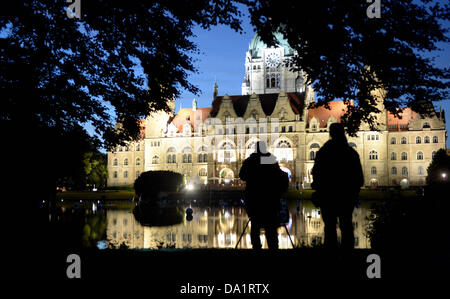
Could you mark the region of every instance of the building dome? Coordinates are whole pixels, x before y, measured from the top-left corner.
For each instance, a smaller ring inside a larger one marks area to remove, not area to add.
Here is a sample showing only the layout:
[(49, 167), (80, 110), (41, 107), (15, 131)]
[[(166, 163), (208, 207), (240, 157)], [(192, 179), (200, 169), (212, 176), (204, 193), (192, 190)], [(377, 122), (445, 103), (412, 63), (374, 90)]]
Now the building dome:
[[(251, 55), (252, 58), (260, 58), (262, 53), (261, 49), (269, 47), (261, 40), (261, 37), (257, 34), (255, 34), (255, 35), (252, 39), (249, 45), (249, 51)], [(294, 51), (293, 50), (289, 45), (287, 41), (283, 36), (281, 33), (277, 32), (276, 34), (275, 32), (275, 38), (279, 47), (283, 47), (284, 49), (284, 55), (287, 56), (293, 55)]]

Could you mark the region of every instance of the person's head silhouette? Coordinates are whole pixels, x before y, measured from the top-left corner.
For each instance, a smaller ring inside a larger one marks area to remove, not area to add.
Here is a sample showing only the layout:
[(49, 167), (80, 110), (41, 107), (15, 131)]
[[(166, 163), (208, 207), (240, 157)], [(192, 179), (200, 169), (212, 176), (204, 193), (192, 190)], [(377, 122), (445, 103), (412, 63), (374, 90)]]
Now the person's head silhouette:
[(333, 141), (338, 142), (347, 143), (347, 140), (345, 134), (345, 129), (343, 125), (339, 123), (332, 123), (330, 126), (330, 136)]
[(266, 154), (267, 152), (267, 147), (265, 142), (263, 141), (258, 141), (256, 144), (256, 146), (255, 153), (262, 154)]

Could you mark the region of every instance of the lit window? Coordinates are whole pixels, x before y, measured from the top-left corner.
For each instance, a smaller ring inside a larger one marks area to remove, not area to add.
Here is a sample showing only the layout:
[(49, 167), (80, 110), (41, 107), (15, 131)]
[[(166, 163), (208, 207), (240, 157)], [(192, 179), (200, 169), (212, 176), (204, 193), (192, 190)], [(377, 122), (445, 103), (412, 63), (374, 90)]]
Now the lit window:
[(418, 153), (417, 151), (417, 160), (423, 160), (423, 152), (419, 151)]
[(378, 155), (377, 151), (373, 150), (369, 152), (369, 160), (378, 160)]
[(424, 167), (420, 166), (418, 168), (418, 173), (419, 175), (423, 175), (423, 168)]
[(408, 174), (408, 170), (407, 167), (403, 167), (402, 170), (402, 175), (407, 175)]
[(406, 152), (402, 152), (401, 155), (401, 160), (407, 160), (407, 153)]
[(391, 160), (396, 160), (396, 154), (397, 153), (393, 152), (391, 154)]

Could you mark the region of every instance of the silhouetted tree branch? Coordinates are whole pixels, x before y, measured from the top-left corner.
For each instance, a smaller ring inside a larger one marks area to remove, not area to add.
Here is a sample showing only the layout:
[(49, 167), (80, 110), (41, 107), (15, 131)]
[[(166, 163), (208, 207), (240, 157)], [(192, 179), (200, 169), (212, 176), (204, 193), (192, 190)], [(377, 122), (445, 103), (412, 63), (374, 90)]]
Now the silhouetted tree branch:
[(384, 105), (390, 111), (397, 114), (400, 108), (408, 106), (420, 113), (427, 113), (429, 106), (423, 103), (447, 99), (449, 94), (449, 69), (440, 68), (433, 65), (433, 59), (423, 55), (438, 49), (438, 42), (448, 42), (449, 38), (445, 35), (449, 30), (441, 24), (449, 19), (449, 6), (447, 2), (381, 0), (381, 18), (368, 18), (366, 11), (370, 4), (360, 0), (348, 1), (329, 0), (321, 1), (307, 1), (285, 0), (276, 1), (262, 0), (250, 0), (248, 3), (252, 22), (263, 41), (270, 45), (276, 44), (273, 33), (277, 31), (283, 34), (290, 44), (299, 54), (292, 59), (296, 70), (300, 69), (305, 72), (316, 93), (319, 106), (336, 99), (355, 102), (355, 107), (348, 110), (343, 118), (349, 133), (355, 133), (362, 121), (369, 123), (374, 130), (378, 126), (373, 113), (379, 112), (373, 91), (377, 89), (385, 89)]

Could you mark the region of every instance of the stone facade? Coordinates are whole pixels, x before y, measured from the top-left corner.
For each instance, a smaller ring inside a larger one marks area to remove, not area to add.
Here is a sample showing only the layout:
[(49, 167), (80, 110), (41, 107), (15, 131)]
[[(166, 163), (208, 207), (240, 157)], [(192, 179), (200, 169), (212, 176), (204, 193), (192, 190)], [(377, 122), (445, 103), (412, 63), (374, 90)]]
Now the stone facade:
[[(301, 73), (288, 71), (281, 61), (294, 54), (279, 37), (279, 47), (268, 48), (255, 37), (250, 44), (246, 57), (246, 76), (242, 89), (242, 95), (218, 96), (218, 87), (215, 83), (212, 107), (199, 109), (194, 98), (192, 108), (179, 109), (178, 114), (159, 112), (146, 118), (142, 124), (144, 135), (142, 139), (125, 147), (119, 147), (113, 152), (108, 152), (108, 186), (132, 185), (137, 176), (145, 170), (170, 170), (182, 173), (189, 184), (222, 184), (241, 185), (238, 174), (244, 160), (253, 152), (256, 140), (267, 141), (269, 151), (276, 156), (282, 169), (289, 173), (292, 185), (300, 185), (308, 189), (312, 180), (311, 173), (316, 152), (329, 138), (328, 128), (332, 122), (339, 122), (346, 109), (345, 103), (338, 101), (330, 102), (330, 108), (307, 108), (314, 99), (313, 89), (305, 84)], [(363, 123), (356, 137), (348, 137), (349, 144), (358, 151), (364, 171), (365, 187), (424, 185), (427, 168), (434, 154), (439, 149), (446, 147), (445, 113), (433, 111), (430, 117), (417, 114), (408, 108), (403, 110), (399, 119), (380, 107), (382, 112), (376, 116), (380, 124), (378, 131), (371, 131)], [(273, 82), (266, 80), (267, 71), (278, 68), (280, 76), (278, 85), (275, 75), (275, 86), (268, 88)]]

